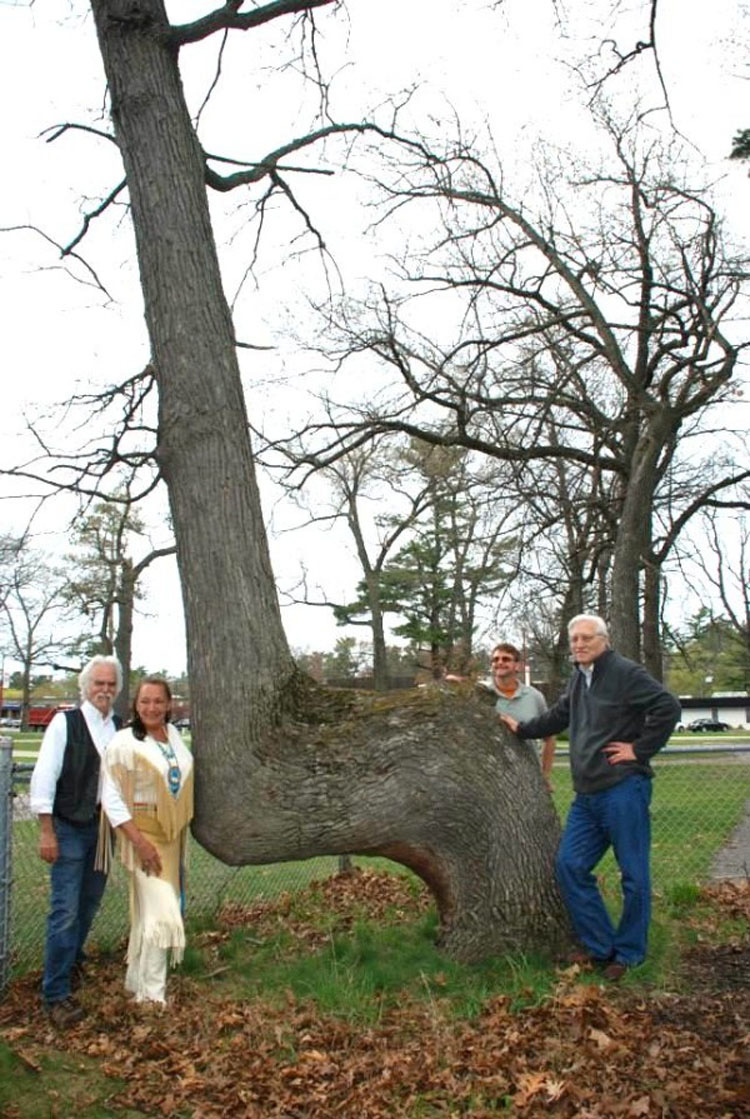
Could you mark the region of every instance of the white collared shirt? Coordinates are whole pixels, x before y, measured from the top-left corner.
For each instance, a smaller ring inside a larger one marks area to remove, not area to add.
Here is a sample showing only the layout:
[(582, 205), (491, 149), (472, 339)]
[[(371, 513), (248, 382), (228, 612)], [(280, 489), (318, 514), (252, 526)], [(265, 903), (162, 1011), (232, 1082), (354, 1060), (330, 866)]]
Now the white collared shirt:
[[(30, 808), (35, 815), (52, 814), (57, 785), (62, 770), (67, 738), (67, 721), (64, 712), (58, 712), (51, 721), (44, 734), (30, 784)], [(107, 745), (117, 731), (111, 713), (105, 717), (87, 700), (82, 703), (80, 708), (98, 753), (102, 757)], [(100, 771), (98, 800), (101, 796), (102, 775)]]

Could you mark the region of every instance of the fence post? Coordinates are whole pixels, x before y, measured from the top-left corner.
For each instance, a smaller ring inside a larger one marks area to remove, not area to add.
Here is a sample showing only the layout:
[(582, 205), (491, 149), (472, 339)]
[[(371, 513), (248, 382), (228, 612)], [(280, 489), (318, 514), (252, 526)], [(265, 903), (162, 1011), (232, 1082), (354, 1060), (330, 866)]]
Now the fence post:
[(0, 1000), (4, 997), (10, 978), (11, 940), (11, 886), (12, 864), (12, 794), (12, 739), (3, 736), (0, 740)]

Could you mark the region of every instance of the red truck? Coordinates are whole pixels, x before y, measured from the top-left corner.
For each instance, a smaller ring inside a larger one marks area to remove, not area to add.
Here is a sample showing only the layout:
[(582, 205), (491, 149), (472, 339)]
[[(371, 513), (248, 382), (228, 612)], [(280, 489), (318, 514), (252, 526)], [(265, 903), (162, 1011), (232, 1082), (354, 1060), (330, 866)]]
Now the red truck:
[(44, 730), (57, 712), (72, 709), (76, 704), (64, 703), (57, 705), (31, 705), (29, 709), (29, 721), (28, 725), (30, 730)]

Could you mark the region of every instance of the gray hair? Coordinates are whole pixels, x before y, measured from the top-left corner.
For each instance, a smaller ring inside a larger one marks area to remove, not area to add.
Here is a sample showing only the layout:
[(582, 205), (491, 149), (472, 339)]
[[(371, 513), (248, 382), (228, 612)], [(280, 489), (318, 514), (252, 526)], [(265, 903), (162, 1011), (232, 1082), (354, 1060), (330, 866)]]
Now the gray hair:
[(569, 622), (567, 628), (570, 635), (574, 626), (581, 622), (592, 623), (595, 627), (595, 633), (609, 639), (609, 632), (606, 623), (602, 617), (597, 615), (584, 613), (574, 616)]
[(97, 667), (104, 665), (115, 668), (116, 682), (117, 690), (116, 695), (120, 693), (123, 683), (123, 675), (122, 668), (118, 659), (113, 656), (98, 655), (91, 658), (81, 671), (78, 678), (81, 700), (86, 700), (89, 682), (93, 674)]

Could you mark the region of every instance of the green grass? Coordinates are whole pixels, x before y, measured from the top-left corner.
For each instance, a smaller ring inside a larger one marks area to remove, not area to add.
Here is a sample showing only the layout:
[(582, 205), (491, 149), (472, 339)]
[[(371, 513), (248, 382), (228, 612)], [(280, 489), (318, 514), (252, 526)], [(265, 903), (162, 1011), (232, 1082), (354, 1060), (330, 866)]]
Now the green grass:
[(109, 1103), (123, 1085), (102, 1073), (97, 1060), (61, 1052), (54, 1055), (46, 1054), (36, 1066), (36, 1058), (29, 1058), (26, 1064), (0, 1040), (0, 1116), (21, 1116), (25, 1119), (48, 1119), (76, 1115), (91, 1119), (143, 1119), (143, 1113)]
[[(439, 1003), (457, 1018), (470, 1019), (480, 1014), (490, 999), (500, 994), (509, 998), (511, 1010), (540, 1005), (550, 996), (560, 977), (553, 959), (519, 952), (470, 965), (459, 963), (443, 955), (435, 945), (436, 917), (434, 910), (418, 918), (394, 925), (362, 919), (346, 932), (330, 932), (331, 912), (322, 907), (317, 914), (308, 912), (307, 919), (322, 934), (315, 948), (295, 938), (287, 928), (264, 934), (252, 926), (231, 929), (217, 947), (214, 933), (203, 940), (197, 927), (189, 924), (185, 969), (198, 984), (207, 983), (214, 994), (240, 1001), (263, 1000), (282, 1007), (291, 995), (299, 1002), (311, 1002), (320, 1013), (335, 1015), (364, 1027), (374, 1025), (387, 1009), (412, 1002)], [(694, 931), (690, 923), (706, 905), (697, 889), (692, 893), (682, 890), (676, 898), (655, 898), (648, 961), (625, 977), (624, 985), (678, 989), (680, 950), (708, 934)], [(725, 921), (713, 930), (719, 941), (743, 933), (739, 922)], [(605, 881), (607, 899), (614, 913), (619, 907), (619, 891)], [(592, 976), (581, 972), (578, 981), (589, 982)]]
[[(198, 920), (211, 919), (225, 902), (234, 901), (246, 905), (287, 892), (297, 892), (313, 880), (330, 877), (337, 869), (338, 861), (334, 856), (260, 867), (230, 867), (211, 856), (195, 842), (191, 840), (188, 873), (187, 910)], [(38, 829), (35, 821), (18, 821), (13, 827), (12, 952), (13, 975), (19, 975), (38, 966), (42, 955), (49, 893), (49, 877), (47, 869), (38, 856)], [(119, 949), (126, 936), (129, 923), (128, 882), (126, 872), (119, 864), (115, 864), (90, 936), (98, 951), (110, 952)]]
[(283, 930), (260, 940), (252, 928), (235, 928), (214, 955), (210, 946), (202, 950), (198, 933), (186, 955), (187, 971), (197, 980), (212, 978), (212, 988), (233, 999), (248, 1000), (259, 998), (282, 1005), (291, 993), (297, 1000), (313, 1002), (319, 1011), (371, 1026), (386, 1009), (404, 1000), (447, 1002), (457, 1017), (472, 1017), (480, 1012), (488, 998), (500, 991), (511, 996), (514, 1007), (537, 1004), (550, 990), (555, 978), (549, 960), (516, 955), (488, 960), (476, 965), (463, 965), (446, 957), (435, 946), (436, 916), (433, 911), (411, 922), (391, 924), (360, 919), (350, 931), (326, 934), (331, 914), (323, 910), (313, 919), (324, 938), (317, 948), (311, 951)]

